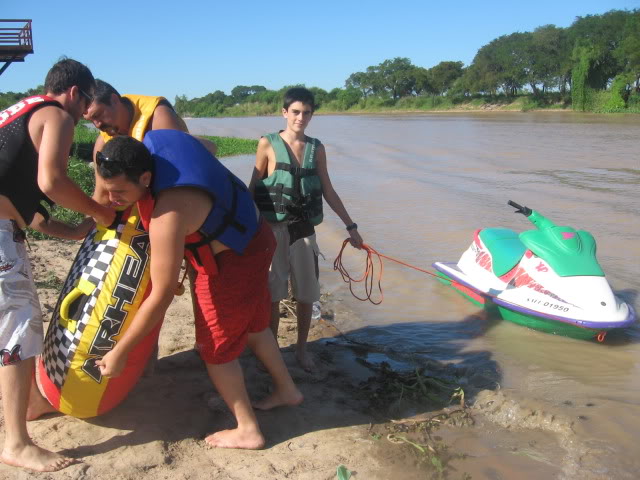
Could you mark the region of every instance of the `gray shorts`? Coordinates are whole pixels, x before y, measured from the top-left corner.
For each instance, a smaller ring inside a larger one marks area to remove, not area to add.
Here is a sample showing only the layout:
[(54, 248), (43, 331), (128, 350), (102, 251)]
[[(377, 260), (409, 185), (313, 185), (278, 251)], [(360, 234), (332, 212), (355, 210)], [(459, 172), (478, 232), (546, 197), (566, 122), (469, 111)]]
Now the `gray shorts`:
[(270, 224), (277, 242), (277, 246), (272, 261), (269, 273), (269, 285), (272, 302), (277, 302), (288, 297), (288, 281), (290, 276), (293, 295), (298, 302), (310, 304), (320, 299), (320, 291), (317, 268), (317, 257), (321, 254), (318, 247), (315, 234), (308, 237), (302, 238), (289, 245), (289, 234), (286, 223)]
[(0, 366), (8, 365), (41, 354), (43, 347), (43, 326), (41, 310), (29, 260), (27, 255), (22, 231), (10, 220), (0, 219)]

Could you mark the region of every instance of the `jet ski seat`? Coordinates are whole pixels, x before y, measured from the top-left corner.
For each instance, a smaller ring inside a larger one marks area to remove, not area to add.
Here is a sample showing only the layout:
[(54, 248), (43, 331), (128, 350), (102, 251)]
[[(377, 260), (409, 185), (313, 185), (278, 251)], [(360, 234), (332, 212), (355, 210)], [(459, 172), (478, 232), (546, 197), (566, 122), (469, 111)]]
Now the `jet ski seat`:
[(480, 238), (491, 254), (492, 258), (492, 265), (493, 273), (499, 277), (510, 271), (520, 260), (527, 249), (520, 239), (518, 234), (512, 230), (501, 228), (482, 229), (479, 233)]

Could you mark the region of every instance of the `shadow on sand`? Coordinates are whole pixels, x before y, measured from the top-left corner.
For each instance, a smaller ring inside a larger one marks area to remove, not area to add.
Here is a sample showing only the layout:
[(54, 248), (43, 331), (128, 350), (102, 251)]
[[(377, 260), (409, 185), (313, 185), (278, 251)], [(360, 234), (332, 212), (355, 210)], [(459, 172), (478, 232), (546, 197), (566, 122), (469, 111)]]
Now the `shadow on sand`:
[[(466, 340), (485, 333), (495, 323), (480, 315), (473, 315), (459, 322), (442, 322), (394, 324), (388, 327), (368, 327), (342, 334), (330, 327), (337, 335), (309, 343), (309, 350), (316, 356), (318, 368), (311, 375), (297, 366), (291, 346), (282, 349), (283, 356), (296, 383), (305, 396), (303, 404), (297, 407), (282, 407), (266, 412), (257, 412), (258, 420), (267, 439), (267, 448), (314, 431), (383, 422), (405, 415), (418, 415), (437, 410), (443, 406), (426, 400), (413, 402), (398, 410), (397, 396), (409, 397), (406, 393), (392, 391), (386, 399), (374, 398), (373, 392), (382, 388), (390, 381), (389, 372), (404, 373), (420, 370), (425, 375), (453, 388), (462, 387), (468, 400), (480, 389), (495, 389), (501, 378), (499, 367), (487, 351), (462, 351)], [(212, 431), (235, 427), (235, 421), (217, 394), (197, 353), (191, 350), (160, 358), (154, 376), (143, 378), (123, 403), (107, 414), (87, 421), (94, 425), (128, 432), (97, 444), (79, 447), (67, 453), (75, 456), (88, 457), (126, 446), (134, 446), (158, 441), (169, 443), (188, 441), (199, 442)], [(267, 394), (272, 383), (268, 374), (258, 369), (255, 357), (246, 351), (241, 358), (250, 397), (257, 400)], [(406, 338), (414, 339), (410, 348), (403, 344)]]

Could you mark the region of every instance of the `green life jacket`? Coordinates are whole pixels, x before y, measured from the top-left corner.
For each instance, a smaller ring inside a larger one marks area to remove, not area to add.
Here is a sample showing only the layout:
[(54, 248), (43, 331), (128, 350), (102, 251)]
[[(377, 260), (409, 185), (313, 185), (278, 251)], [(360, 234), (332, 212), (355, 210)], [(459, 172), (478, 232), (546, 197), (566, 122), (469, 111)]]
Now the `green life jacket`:
[(293, 165), (284, 141), (277, 132), (265, 136), (270, 143), (275, 153), (276, 163), (274, 172), (268, 177), (257, 182), (255, 188), (254, 199), (260, 211), (267, 221), (272, 223), (283, 222), (307, 222), (315, 226), (321, 223), (323, 218), (322, 203), (322, 188), (320, 180), (317, 174), (315, 152), (321, 142), (315, 138), (307, 137), (302, 163), (300, 167)]

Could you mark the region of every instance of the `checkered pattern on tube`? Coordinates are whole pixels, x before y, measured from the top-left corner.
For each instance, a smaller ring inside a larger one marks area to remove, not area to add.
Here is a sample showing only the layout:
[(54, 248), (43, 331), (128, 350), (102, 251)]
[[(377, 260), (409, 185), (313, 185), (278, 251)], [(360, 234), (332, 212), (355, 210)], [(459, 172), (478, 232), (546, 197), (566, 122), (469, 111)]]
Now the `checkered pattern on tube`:
[[(85, 328), (104, 284), (104, 280), (108, 272), (110, 263), (119, 243), (119, 233), (115, 238), (98, 242), (93, 241), (95, 229), (85, 239), (73, 263), (60, 295), (44, 342), (43, 361), (48, 377), (58, 388), (62, 388), (70, 365)], [(59, 309), (62, 301), (73, 289), (80, 278), (88, 281), (96, 287), (88, 300), (83, 307), (82, 315), (76, 325), (76, 329), (73, 333), (60, 325)], [(118, 229), (120, 234), (122, 230), (122, 224)]]

